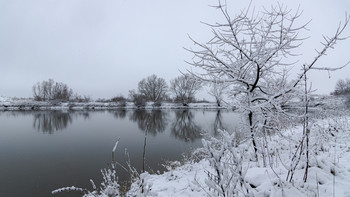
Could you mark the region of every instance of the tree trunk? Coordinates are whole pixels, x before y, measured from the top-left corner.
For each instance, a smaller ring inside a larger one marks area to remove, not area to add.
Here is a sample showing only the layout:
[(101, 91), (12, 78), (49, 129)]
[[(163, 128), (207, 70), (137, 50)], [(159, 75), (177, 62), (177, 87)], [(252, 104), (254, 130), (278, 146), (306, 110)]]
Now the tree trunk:
[(256, 160), (257, 163), (259, 163), (258, 159), (257, 148), (256, 142), (255, 139), (255, 134), (253, 126), (253, 112), (250, 111), (249, 114), (249, 123), (251, 135), (252, 141), (253, 146)]

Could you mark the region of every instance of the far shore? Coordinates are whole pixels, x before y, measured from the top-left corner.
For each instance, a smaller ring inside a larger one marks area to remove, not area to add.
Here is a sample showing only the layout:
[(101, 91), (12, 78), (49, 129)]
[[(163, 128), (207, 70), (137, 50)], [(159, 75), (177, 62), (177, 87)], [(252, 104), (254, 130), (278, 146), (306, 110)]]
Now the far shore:
[(137, 109), (150, 109), (148, 110), (157, 109), (233, 109), (229, 106), (218, 106), (215, 102), (193, 103), (189, 103), (188, 105), (184, 105), (181, 103), (173, 103), (165, 102), (160, 105), (156, 105), (152, 102), (148, 102), (143, 106), (137, 106), (132, 102), (118, 103), (120, 102), (95, 102), (97, 101), (89, 102), (84, 102), (52, 101), (35, 101), (31, 99), (2, 99), (0, 102), (0, 111), (10, 111), (21, 110), (25, 111), (46, 110), (117, 110), (128, 109), (132, 110)]
[[(148, 102), (142, 106), (137, 106), (132, 102), (101, 102), (97, 101), (85, 102), (59, 101), (36, 101), (30, 98), (22, 98), (20, 99), (0, 96), (0, 111), (20, 111), (55, 110), (77, 110), (75, 111), (84, 110), (121, 110), (125, 109), (127, 110), (144, 109), (148, 110), (159, 109), (211, 109), (215, 110), (219, 109), (236, 110), (231, 105), (225, 104), (219, 107), (216, 102), (201, 102), (189, 103), (186, 105), (181, 104), (183, 103), (164, 102), (159, 105), (157, 105), (152, 102)], [(345, 98), (325, 95), (314, 95), (312, 101), (310, 101), (309, 106), (311, 108), (315, 107), (330, 108), (336, 108), (343, 105)], [(303, 102), (297, 99), (295, 100), (291, 100), (283, 106), (286, 108), (293, 109), (297, 109), (303, 106)]]

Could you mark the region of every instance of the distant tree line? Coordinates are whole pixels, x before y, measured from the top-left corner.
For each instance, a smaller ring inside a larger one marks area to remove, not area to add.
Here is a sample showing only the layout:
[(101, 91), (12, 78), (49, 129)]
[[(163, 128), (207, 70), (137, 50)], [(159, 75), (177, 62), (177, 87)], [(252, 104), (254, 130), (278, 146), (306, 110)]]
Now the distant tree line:
[[(188, 74), (182, 75), (170, 81), (170, 85), (167, 84), (166, 80), (154, 74), (143, 79), (138, 83), (137, 90), (130, 90), (128, 99), (121, 95), (108, 99), (99, 99), (96, 101), (105, 102), (118, 102), (125, 106), (127, 101), (134, 102), (136, 106), (140, 107), (145, 106), (146, 102), (153, 102), (155, 106), (160, 106), (163, 101), (171, 101), (180, 103), (184, 106), (187, 106), (191, 102), (195, 102), (195, 95), (201, 88), (202, 84), (203, 83)], [(81, 96), (74, 92), (67, 84), (60, 82), (56, 82), (52, 79), (48, 79), (47, 81), (37, 82), (32, 88), (33, 92), (33, 96), (36, 101), (54, 101), (52, 100), (66, 101), (87, 102), (91, 100), (89, 96)]]
[[(158, 106), (164, 101), (168, 101), (172, 100), (172, 101), (180, 103), (185, 106), (187, 106), (189, 102), (193, 102), (195, 99), (195, 95), (201, 88), (201, 82), (189, 75), (182, 75), (170, 81), (170, 86), (167, 85), (165, 79), (158, 77), (154, 74), (143, 79), (138, 83), (138, 87), (137, 91), (133, 90), (129, 90), (129, 98), (138, 106), (143, 106), (148, 101), (154, 102), (154, 105)], [(169, 96), (172, 95), (173, 99)]]
[[(154, 74), (139, 81), (137, 90), (131, 90), (130, 89), (128, 99), (121, 95), (113, 97), (110, 99), (98, 99), (97, 102), (115, 102), (120, 103), (121, 106), (125, 106), (127, 101), (134, 102), (136, 106), (140, 107), (145, 106), (146, 102), (154, 102), (154, 106), (160, 106), (163, 101), (180, 103), (184, 106), (186, 106), (190, 103), (196, 101), (195, 94), (205, 85), (203, 81), (197, 79), (193, 76), (189, 74), (185, 74), (177, 77), (171, 80), (169, 86), (166, 81), (166, 80)], [(51, 101), (55, 100), (64, 101), (87, 102), (91, 101), (91, 97), (84, 95), (80, 95), (74, 92), (67, 84), (60, 82), (56, 82), (52, 79), (48, 79), (47, 81), (37, 82), (32, 88), (34, 101)], [(214, 97), (215, 101), (218, 106), (222, 106), (223, 97), (228, 87), (228, 85), (222, 82), (216, 81), (218, 82), (207, 83), (210, 87), (208, 94)], [(337, 96), (345, 95), (349, 97), (348, 102), (350, 107), (350, 78), (340, 79), (336, 83), (334, 91), (330, 94)]]

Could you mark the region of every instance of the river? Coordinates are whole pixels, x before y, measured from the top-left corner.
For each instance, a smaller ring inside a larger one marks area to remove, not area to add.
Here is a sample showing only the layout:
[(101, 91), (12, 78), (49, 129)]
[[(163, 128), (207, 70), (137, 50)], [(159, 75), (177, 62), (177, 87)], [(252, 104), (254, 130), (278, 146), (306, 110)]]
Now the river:
[[(52, 195), (51, 191), (61, 187), (73, 186), (91, 189), (90, 178), (98, 185), (102, 180), (100, 170), (109, 167), (112, 160), (112, 150), (117, 140), (120, 139), (114, 158), (119, 164), (126, 166), (127, 161), (140, 172), (143, 168), (152, 173), (160, 173), (166, 170), (163, 165), (166, 161), (183, 160), (184, 156), (189, 155), (193, 149), (200, 147), (203, 134), (215, 136), (217, 129), (225, 129), (237, 132), (240, 126), (239, 114), (226, 110), (115, 110), (113, 111), (8, 111), (0, 112), (0, 196), (22, 197), (61, 196), (81, 196), (81, 194), (73, 192)], [(128, 182), (130, 175), (121, 167), (117, 168), (119, 180), (123, 182)], [(130, 155), (129, 160), (125, 153)]]

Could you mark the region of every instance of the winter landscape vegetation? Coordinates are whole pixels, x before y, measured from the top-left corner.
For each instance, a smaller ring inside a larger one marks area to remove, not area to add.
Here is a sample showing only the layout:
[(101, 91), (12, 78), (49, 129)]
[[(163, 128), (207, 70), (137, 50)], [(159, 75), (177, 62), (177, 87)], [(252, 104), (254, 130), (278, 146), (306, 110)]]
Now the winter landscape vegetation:
[[(337, 45), (347, 42), (350, 14), (344, 12), (344, 18), (332, 22), (337, 24), (331, 33), (322, 35), (320, 45), (312, 46), (313, 56), (303, 59), (300, 51), (303, 44), (313, 37), (306, 34), (312, 21), (303, 19), (303, 8), (291, 9), (288, 4), (274, 3), (260, 7), (252, 1), (238, 10), (232, 11), (231, 7), (234, 2), (217, 0), (209, 6), (221, 19), (213, 22), (202, 22), (210, 34), (204, 41), (191, 35), (186, 38), (193, 44), (182, 49), (192, 57), (185, 60), (189, 68), (180, 71), (174, 78), (163, 78), (156, 72), (140, 77), (135, 88), (128, 90), (127, 96), (120, 93), (108, 98), (93, 98), (88, 95), (81, 95), (68, 84), (49, 77), (31, 84), (32, 97), (20, 98), (12, 96), (0, 96), (0, 166), (2, 170), (0, 181), (0, 196), (82, 196), (89, 197), (140, 196), (192, 196), (253, 197), (336, 196), (343, 197), (350, 196), (350, 79), (345, 77), (337, 79), (335, 86), (328, 94), (318, 94), (313, 87), (322, 82), (311, 80), (313, 73), (325, 72), (329, 76), (347, 69), (350, 59), (345, 51), (337, 51)], [(333, 50), (347, 58), (338, 65), (328, 65), (323, 62), (324, 57), (332, 59)], [(206, 99), (199, 99), (197, 95), (206, 92)]]

